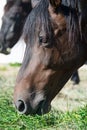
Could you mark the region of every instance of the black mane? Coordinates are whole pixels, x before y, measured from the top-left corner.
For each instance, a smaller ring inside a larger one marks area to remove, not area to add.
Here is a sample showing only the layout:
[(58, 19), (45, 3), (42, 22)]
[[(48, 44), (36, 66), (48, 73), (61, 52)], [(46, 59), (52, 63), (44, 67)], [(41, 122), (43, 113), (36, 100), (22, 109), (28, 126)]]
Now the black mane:
[(61, 7), (60, 7), (64, 14), (65, 14), (67, 22), (67, 27), (69, 34), (69, 41), (75, 44), (75, 43), (79, 43), (76, 41), (80, 41), (79, 42), (84, 39), (84, 35), (86, 35), (82, 33), (84, 32), (83, 30), (83, 26), (86, 26), (87, 22), (87, 18), (86, 20), (87, 14), (87, 1), (85, 0), (62, 0)]
[(81, 4), (79, 0), (63, 0), (62, 3), (63, 6), (64, 4), (64, 7), (68, 9), (68, 16), (66, 16), (67, 24), (67, 28), (69, 35), (69, 42), (73, 44), (77, 44), (79, 40), (80, 42), (82, 39), (81, 24), (82, 17), (81, 10), (81, 5), (79, 4)]

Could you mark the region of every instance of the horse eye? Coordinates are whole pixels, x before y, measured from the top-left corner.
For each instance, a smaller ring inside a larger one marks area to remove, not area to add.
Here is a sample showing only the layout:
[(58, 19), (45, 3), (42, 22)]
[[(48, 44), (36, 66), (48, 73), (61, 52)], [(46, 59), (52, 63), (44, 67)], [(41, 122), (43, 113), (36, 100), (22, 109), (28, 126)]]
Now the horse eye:
[(43, 39), (40, 35), (39, 39), (39, 43), (42, 43)]
[(48, 43), (49, 38), (45, 36), (39, 36), (39, 43), (41, 44)]

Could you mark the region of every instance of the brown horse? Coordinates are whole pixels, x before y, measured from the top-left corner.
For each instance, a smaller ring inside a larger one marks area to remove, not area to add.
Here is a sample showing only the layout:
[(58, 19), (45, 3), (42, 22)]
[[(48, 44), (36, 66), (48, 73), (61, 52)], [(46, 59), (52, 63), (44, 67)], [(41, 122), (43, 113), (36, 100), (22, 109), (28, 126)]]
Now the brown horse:
[(4, 8), (4, 14), (2, 18), (2, 23), (0, 33), (0, 52), (6, 54), (10, 53), (8, 52), (8, 48), (12, 48), (17, 42), (19, 39), (22, 33), (22, 30), (26, 19), (28, 15), (32, 9), (31, 2), (30, 0), (7, 0), (7, 2)]
[(50, 111), (50, 106), (51, 102), (53, 99), (63, 87), (70, 77), (74, 71), (84, 64), (87, 59), (87, 21), (86, 16), (87, 18), (87, 4), (86, 0), (61, 0), (57, 0), (56, 2), (53, 0), (41, 0), (38, 5), (34, 7), (34, 8), (29, 15), (25, 23), (23, 35), (26, 42), (26, 47), (24, 59), (18, 75), (14, 92), (14, 102), (16, 107), (20, 113), (25, 114), (44, 114)]

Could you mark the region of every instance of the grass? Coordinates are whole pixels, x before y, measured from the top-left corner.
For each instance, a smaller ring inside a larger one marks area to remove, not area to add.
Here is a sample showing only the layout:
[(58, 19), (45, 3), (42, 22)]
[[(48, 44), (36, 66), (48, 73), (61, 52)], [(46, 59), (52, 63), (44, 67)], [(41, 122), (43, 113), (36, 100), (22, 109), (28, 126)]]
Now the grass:
[(21, 63), (10, 63), (8, 64), (12, 67), (20, 67), (21, 65)]
[(87, 106), (84, 106), (84, 108), (80, 108), (76, 111), (69, 112), (60, 112), (53, 110), (52, 109), (50, 113), (43, 116), (37, 116), (39, 115), (33, 116), (29, 116), (21, 115), (17, 112), (13, 106), (12, 99), (11, 90), (9, 95), (9, 89), (7, 92), (6, 89), (5, 89), (3, 94), (0, 93), (0, 130), (87, 130)]
[[(7, 70), (9, 70), (9, 74), (8, 71), (6, 75), (6, 72), (4, 74), (2, 73), (1, 72), (0, 79), (0, 130), (87, 130), (87, 105), (84, 105), (84, 107), (80, 107), (77, 109), (70, 112), (70, 111), (63, 112), (61, 111), (53, 110), (52, 108), (51, 112), (45, 115), (41, 116), (35, 115), (37, 116), (30, 116), (20, 115), (16, 110), (13, 104), (13, 88), (15, 80), (15, 78), (14, 78), (16, 74), (14, 72), (12, 77), (12, 73), (10, 73), (10, 69), (6, 69), (7, 72)], [(11, 66), (12, 71), (14, 69), (13, 66)], [(10, 75), (8, 76), (7, 74), (8, 74)]]

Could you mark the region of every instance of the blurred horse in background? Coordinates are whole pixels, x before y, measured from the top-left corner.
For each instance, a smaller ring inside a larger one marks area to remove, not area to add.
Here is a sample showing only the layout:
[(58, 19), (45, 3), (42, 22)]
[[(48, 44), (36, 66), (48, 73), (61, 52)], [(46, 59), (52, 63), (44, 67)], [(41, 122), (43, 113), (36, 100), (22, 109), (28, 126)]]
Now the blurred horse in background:
[(14, 92), (14, 102), (16, 107), (20, 113), (25, 114), (37, 114), (41, 115), (49, 112), (51, 107), (51, 102), (53, 99), (59, 92), (74, 72), (86, 62), (87, 58), (87, 18), (87, 0), (41, 0), (38, 5), (34, 7), (32, 11), (30, 13), (27, 19), (24, 27), (23, 36), (26, 42), (26, 48), (23, 62), (17, 77), (17, 79)]
[(11, 48), (16, 44), (20, 37), (21, 36), (23, 27), (26, 19), (28, 15), (32, 9), (31, 2), (30, 0), (7, 0), (7, 2), (5, 6), (4, 7), (4, 14), (2, 18), (2, 23), (0, 33), (0, 52), (6, 54), (8, 54), (9, 53), (8, 48)]

